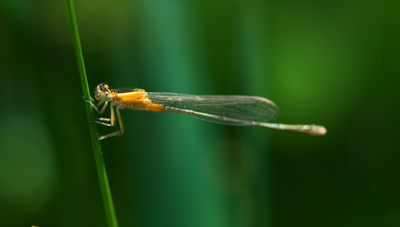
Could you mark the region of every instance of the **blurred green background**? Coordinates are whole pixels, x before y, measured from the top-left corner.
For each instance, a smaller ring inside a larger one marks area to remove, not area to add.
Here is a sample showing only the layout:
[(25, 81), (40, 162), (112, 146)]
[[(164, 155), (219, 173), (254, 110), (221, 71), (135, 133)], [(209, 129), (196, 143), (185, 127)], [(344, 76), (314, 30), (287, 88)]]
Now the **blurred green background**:
[[(399, 1), (272, 1), (187, 1), (177, 0), (115, 1), (74, 1), (88, 78), (91, 90), (102, 81), (114, 88), (142, 88), (146, 90), (194, 94), (254, 95), (266, 97), (277, 103), (281, 112), (278, 122), (291, 124), (296, 123), (325, 125), (329, 133), (323, 138), (253, 127), (238, 127), (214, 124), (178, 114), (123, 110), (122, 115), (126, 131), (124, 135), (101, 142), (118, 219), (120, 226), (228, 227), (266, 226), (270, 227), (299, 226), (400, 226), (400, 183), (399, 120), (400, 26)], [(0, 116), (0, 226), (105, 226), (105, 216), (98, 185), (85, 110), (66, 8), (65, 1), (46, 1), (2, 0), (0, 4), (0, 69), (2, 106)], [(97, 126), (101, 134), (112, 132), (113, 128)]]

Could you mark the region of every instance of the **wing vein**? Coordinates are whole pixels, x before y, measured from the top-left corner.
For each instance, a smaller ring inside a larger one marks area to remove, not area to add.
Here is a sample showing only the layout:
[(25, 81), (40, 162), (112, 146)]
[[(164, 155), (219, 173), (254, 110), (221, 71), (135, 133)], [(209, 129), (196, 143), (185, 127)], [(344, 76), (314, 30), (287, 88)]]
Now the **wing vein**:
[[(262, 97), (248, 96), (227, 96), (205, 95), (191, 95), (171, 93), (155, 92), (149, 92), (148, 95), (149, 99), (154, 103), (185, 110), (190, 110), (195, 112), (203, 113), (205, 114), (192, 114), (192, 115), (201, 119), (223, 124), (244, 125), (248, 125), (248, 122), (252, 121), (259, 122), (269, 122), (278, 118), (279, 111), (276, 105), (271, 101)], [(232, 121), (223, 120), (225, 118), (232, 119)]]

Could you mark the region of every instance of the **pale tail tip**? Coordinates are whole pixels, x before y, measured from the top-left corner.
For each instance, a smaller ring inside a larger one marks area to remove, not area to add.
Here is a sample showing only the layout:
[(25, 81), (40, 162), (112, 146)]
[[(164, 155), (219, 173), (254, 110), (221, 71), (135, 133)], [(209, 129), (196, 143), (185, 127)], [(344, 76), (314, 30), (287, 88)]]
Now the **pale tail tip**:
[(326, 134), (327, 132), (326, 128), (323, 126), (315, 126), (314, 125), (313, 130), (309, 131), (309, 135), (316, 136), (322, 136)]

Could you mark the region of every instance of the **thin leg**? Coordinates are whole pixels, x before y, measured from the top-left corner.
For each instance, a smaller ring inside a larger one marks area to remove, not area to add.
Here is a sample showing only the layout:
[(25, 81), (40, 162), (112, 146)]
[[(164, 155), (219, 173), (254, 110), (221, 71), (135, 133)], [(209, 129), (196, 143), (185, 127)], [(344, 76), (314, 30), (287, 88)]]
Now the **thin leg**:
[[(107, 118), (98, 118), (98, 121), (90, 121), (88, 120), (89, 122), (93, 122), (99, 124), (107, 126), (114, 126), (115, 122), (115, 116), (114, 107), (112, 104), (110, 108), (111, 110), (111, 119)], [(101, 121), (111, 121), (111, 123), (106, 123)], [(108, 103), (106, 102), (104, 105), (105, 105)]]
[[(87, 102), (91, 104), (92, 106), (98, 113), (103, 114), (105, 110), (108, 105), (108, 102), (104, 102), (105, 101), (101, 100), (96, 104), (95, 105), (95, 101), (91, 96), (91, 101), (85, 100)], [(100, 105), (103, 104), (104, 103), (104, 104), (101, 110), (99, 108)]]
[[(116, 107), (116, 110), (119, 123), (120, 127), (120, 130), (106, 135), (100, 136), (97, 140), (98, 140), (102, 140), (110, 137), (122, 135), (124, 133), (124, 129), (123, 125), (122, 120), (119, 109), (120, 108)], [(113, 125), (114, 122), (113, 117), (111, 119)], [(112, 113), (112, 117), (114, 114), (115, 113)], [(95, 139), (95, 141), (92, 142), (95, 142), (96, 141)]]
[(111, 119), (109, 118), (97, 118), (98, 121), (111, 121)]

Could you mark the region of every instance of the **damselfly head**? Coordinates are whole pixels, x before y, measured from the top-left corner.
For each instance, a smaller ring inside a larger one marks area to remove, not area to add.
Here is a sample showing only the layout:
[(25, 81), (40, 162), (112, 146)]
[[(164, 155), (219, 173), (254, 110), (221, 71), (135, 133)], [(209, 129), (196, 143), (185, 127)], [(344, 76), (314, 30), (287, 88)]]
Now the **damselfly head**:
[(108, 101), (110, 101), (112, 97), (112, 93), (114, 93), (108, 88), (110, 87), (106, 84), (102, 83), (98, 85), (95, 92), (95, 97), (97, 100), (101, 100), (100, 99), (107, 102)]

